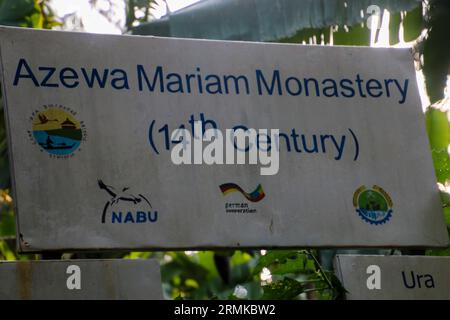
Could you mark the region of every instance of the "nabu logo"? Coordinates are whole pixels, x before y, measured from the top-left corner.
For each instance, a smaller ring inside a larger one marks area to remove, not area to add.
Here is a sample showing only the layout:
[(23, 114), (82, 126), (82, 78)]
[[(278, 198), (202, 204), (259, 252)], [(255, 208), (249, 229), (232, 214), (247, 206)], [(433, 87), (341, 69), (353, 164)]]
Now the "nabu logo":
[(158, 219), (158, 212), (153, 209), (151, 203), (142, 193), (136, 194), (131, 192), (129, 187), (118, 188), (105, 184), (100, 178), (98, 181), (98, 185), (100, 189), (105, 191), (111, 198), (105, 203), (100, 222), (105, 223), (109, 214), (111, 224), (112, 223), (117, 224), (128, 223), (155, 223)]

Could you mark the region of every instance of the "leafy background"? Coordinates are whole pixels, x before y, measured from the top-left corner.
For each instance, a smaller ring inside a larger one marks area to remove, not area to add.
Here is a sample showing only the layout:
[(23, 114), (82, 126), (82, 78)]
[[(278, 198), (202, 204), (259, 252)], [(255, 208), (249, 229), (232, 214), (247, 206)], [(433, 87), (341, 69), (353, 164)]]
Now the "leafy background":
[[(248, 250), (172, 252), (60, 253), (36, 255), (18, 255), (15, 251), (15, 225), (10, 184), (8, 156), (2, 101), (0, 100), (0, 199), (0, 259), (7, 260), (101, 258), (147, 259), (153, 257), (160, 261), (165, 297), (171, 299), (342, 299), (345, 290), (333, 273), (332, 262), (333, 255), (343, 250)], [(413, 3), (406, 0), (376, 1), (382, 8), (389, 8), (391, 12), (389, 26), (390, 46), (400, 42), (399, 31), (402, 26), (404, 41), (415, 41), (413, 48), (417, 61), (417, 67), (421, 69), (425, 76), (427, 92), (431, 102), (424, 113), (436, 175), (441, 194), (443, 208), (448, 229), (450, 230), (450, 159), (448, 149), (450, 141), (450, 132), (448, 111), (450, 103), (443, 93), (450, 70), (450, 43), (447, 38), (450, 27), (450, 0), (433, 0)], [(330, 44), (329, 35), (333, 32), (333, 45), (370, 45), (370, 31), (360, 19), (350, 16), (347, 11), (331, 10), (320, 1), (316, 6), (305, 0), (301, 0), (305, 3), (305, 10), (309, 15), (307, 20), (303, 19), (296, 30), (287, 37), (275, 39), (280, 42)], [(33, 28), (64, 28), (67, 17), (56, 17), (48, 0), (0, 0), (0, 24), (4, 25)], [(152, 29), (152, 17), (149, 10), (156, 4), (152, 0), (123, 0), (126, 20), (122, 27), (123, 31), (139, 34), (150, 34)], [(450, 249), (438, 250), (373, 250), (356, 250), (365, 253), (450, 255)], [(367, 5), (348, 0), (348, 6)], [(102, 12), (104, 16), (111, 20), (112, 12)], [(266, 10), (261, 2), (255, 6), (261, 5), (260, 12)], [(96, 8), (96, 0), (91, 0), (92, 7)], [(276, 41), (268, 36), (263, 41)], [(223, 33), (211, 38), (226, 37)], [(176, 27), (166, 30), (177, 31)], [(359, 12), (357, 8), (351, 12)], [(268, 21), (262, 20), (262, 25)]]

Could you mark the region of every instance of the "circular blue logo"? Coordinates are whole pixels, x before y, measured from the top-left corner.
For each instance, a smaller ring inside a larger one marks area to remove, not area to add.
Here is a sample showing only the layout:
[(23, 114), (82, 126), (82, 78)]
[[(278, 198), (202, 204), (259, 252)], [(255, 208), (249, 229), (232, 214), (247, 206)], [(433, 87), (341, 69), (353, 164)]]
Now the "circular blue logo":
[(363, 185), (356, 190), (353, 197), (353, 203), (357, 213), (364, 221), (373, 224), (377, 225), (386, 223), (392, 216), (393, 211), (392, 208), (393, 204), (391, 198), (386, 191), (385, 191), (380, 187), (375, 185), (371, 188), (367, 188)]

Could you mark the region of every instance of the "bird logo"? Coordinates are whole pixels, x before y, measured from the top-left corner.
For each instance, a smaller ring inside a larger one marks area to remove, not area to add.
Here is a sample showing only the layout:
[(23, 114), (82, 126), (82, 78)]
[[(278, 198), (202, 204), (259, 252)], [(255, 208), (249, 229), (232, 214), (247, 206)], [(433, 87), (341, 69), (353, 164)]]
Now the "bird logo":
[(150, 202), (144, 195), (140, 194), (135, 195), (127, 191), (131, 188), (127, 187), (123, 187), (121, 190), (109, 185), (105, 184), (100, 178), (98, 181), (98, 185), (101, 190), (105, 190), (112, 198), (106, 203), (103, 212), (102, 219), (102, 223), (105, 223), (105, 219), (107, 210), (109, 206), (117, 205), (121, 202), (131, 202), (135, 205), (139, 203), (143, 202), (148, 204), (151, 209), (152, 207)]
[(49, 122), (58, 122), (58, 120), (56, 119), (48, 119), (48, 118), (45, 114), (41, 113), (39, 114), (38, 115), (39, 122), (34, 124), (36, 125), (40, 125), (47, 124)]

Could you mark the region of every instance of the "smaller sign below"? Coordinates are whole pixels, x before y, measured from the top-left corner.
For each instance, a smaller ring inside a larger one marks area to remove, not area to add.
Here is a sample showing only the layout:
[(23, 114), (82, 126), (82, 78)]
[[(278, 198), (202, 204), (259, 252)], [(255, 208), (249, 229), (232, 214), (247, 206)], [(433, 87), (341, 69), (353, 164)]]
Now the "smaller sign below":
[(161, 279), (159, 263), (155, 260), (69, 260), (49, 261), (0, 261), (0, 300), (51, 300), (55, 299), (70, 300), (115, 300), (130, 299), (153, 300), (163, 299)]
[(337, 255), (334, 262), (336, 273), (347, 291), (346, 296), (347, 300), (364, 299), (377, 299), (381, 300), (394, 299), (450, 299), (450, 257), (410, 256), (387, 256), (365, 255)]

